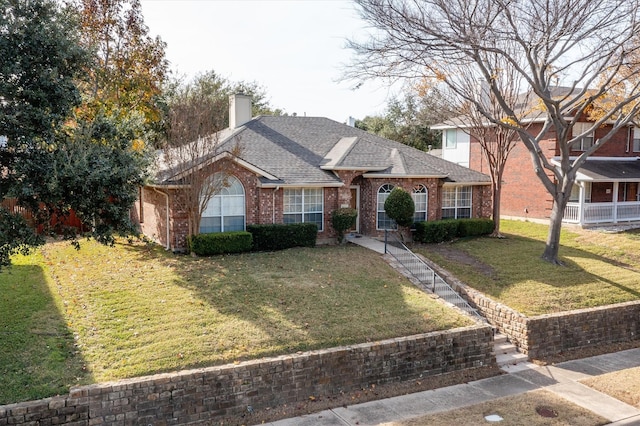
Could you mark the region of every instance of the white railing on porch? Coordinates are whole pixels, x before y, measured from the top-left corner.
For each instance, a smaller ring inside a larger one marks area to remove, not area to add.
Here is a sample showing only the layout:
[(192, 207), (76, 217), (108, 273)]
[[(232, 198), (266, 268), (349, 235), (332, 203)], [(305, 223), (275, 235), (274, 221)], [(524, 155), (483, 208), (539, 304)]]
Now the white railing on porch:
[(595, 224), (596, 223), (613, 223), (631, 221), (640, 221), (640, 202), (620, 202), (616, 203), (585, 203), (581, 212), (580, 203), (568, 203), (565, 209), (563, 221), (569, 223)]

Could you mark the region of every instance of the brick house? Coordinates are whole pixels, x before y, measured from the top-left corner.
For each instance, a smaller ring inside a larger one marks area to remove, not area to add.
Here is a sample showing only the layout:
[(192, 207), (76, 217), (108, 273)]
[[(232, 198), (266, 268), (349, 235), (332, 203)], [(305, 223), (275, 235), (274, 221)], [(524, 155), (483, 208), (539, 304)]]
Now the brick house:
[[(226, 187), (209, 202), (201, 223), (200, 232), (219, 232), (245, 229), (247, 224), (314, 222), (319, 226), (319, 241), (330, 242), (337, 236), (331, 225), (331, 212), (338, 208), (351, 206), (359, 212), (355, 231), (369, 236), (382, 237), (385, 228), (395, 226), (384, 213), (384, 201), (392, 188), (399, 186), (411, 193), (416, 204), (416, 220), (435, 220), (443, 218), (489, 217), (491, 212), (490, 179), (486, 175), (441, 159), (402, 144), (376, 136), (351, 126), (325, 118), (288, 116), (267, 116), (251, 117), (251, 98), (243, 95), (230, 96), (230, 127), (220, 132), (217, 152), (193, 167), (205, 167), (218, 161), (227, 161), (229, 174)], [(133, 214), (144, 234), (171, 249), (183, 249), (188, 231), (187, 215), (177, 207), (181, 184), (180, 175), (167, 168), (160, 167), (154, 181), (141, 188)], [(233, 141), (240, 141), (241, 150), (238, 156), (231, 154)]]
[[(591, 155), (578, 171), (570, 201), (565, 209), (563, 222), (585, 226), (640, 221), (640, 128), (629, 125)], [(518, 141), (507, 161), (503, 177), (501, 200), (501, 213), (503, 217), (547, 220), (550, 216), (553, 199), (535, 174), (529, 152), (522, 142)], [(490, 172), (478, 141), (470, 133), (461, 117), (432, 127), (443, 132), (442, 158), (484, 173)], [(575, 142), (571, 149), (571, 156), (578, 156), (610, 130), (610, 126), (605, 125)], [(539, 144), (548, 159), (557, 163), (560, 155), (555, 132), (552, 128)], [(536, 118), (532, 118), (528, 131), (532, 134), (539, 134), (545, 118), (541, 113)], [(594, 123), (586, 121), (576, 123), (572, 133), (578, 135), (588, 130)]]

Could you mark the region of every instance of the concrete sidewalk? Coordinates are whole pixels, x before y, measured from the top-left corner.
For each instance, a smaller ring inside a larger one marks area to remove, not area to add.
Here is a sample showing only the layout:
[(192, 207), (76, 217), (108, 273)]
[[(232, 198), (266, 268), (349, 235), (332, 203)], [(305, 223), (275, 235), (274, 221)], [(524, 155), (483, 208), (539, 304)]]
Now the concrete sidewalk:
[(640, 425), (640, 410), (579, 383), (581, 379), (640, 366), (640, 350), (639, 348), (541, 367), (530, 363), (519, 364), (517, 369), (507, 374), (473, 382), (355, 405), (327, 410), (317, 413), (269, 423), (272, 426), (322, 426), (377, 425), (381, 423), (403, 420), (478, 404), (494, 399), (540, 389), (544, 389), (587, 409), (609, 420), (611, 425)]

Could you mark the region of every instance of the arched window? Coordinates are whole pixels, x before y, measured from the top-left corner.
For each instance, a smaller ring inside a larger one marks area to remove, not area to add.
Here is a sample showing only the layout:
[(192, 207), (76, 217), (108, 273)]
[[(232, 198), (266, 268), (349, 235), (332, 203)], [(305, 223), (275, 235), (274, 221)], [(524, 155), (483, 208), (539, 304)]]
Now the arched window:
[(384, 206), (386, 200), (393, 189), (395, 185), (389, 184), (383, 184), (379, 189), (377, 195), (377, 230), (393, 229), (397, 229), (397, 225), (394, 220), (388, 217), (385, 211)]
[(423, 185), (420, 184), (413, 187), (412, 196), (415, 205), (414, 222), (421, 222), (427, 220), (428, 202), (428, 192), (427, 188)]
[(200, 224), (200, 233), (210, 233), (230, 231), (243, 231), (245, 228), (245, 196), (244, 189), (241, 182), (233, 176), (228, 176), (225, 178), (220, 173), (216, 173), (213, 178), (214, 182), (219, 183), (222, 178), (226, 180), (221, 189), (208, 203), (206, 208), (203, 213)]

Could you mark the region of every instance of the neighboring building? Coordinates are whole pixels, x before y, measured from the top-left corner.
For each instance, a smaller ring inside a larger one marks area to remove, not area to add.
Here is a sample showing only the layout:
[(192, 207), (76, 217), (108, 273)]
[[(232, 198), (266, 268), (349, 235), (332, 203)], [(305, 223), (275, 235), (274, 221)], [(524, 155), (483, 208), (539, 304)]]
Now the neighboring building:
[[(336, 238), (331, 223), (331, 213), (338, 208), (352, 206), (360, 212), (355, 231), (371, 236), (382, 236), (385, 229), (394, 226), (384, 212), (384, 201), (394, 187), (399, 186), (411, 193), (416, 204), (416, 220), (435, 220), (443, 218), (489, 217), (491, 213), (490, 180), (486, 175), (452, 163), (407, 146), (325, 118), (285, 116), (251, 118), (251, 99), (243, 94), (230, 97), (230, 128), (219, 132), (219, 150), (194, 162), (194, 170), (205, 168), (217, 161), (228, 161), (231, 174), (223, 191), (210, 202), (201, 223), (200, 232), (218, 232), (245, 229), (247, 224), (311, 222), (318, 224), (320, 241)], [(142, 188), (134, 213), (143, 233), (171, 249), (184, 249), (188, 226), (186, 214), (177, 207), (176, 198), (180, 196), (183, 172), (175, 173), (176, 168), (162, 167), (154, 182)], [(241, 151), (237, 157), (231, 154), (235, 141), (240, 141)]]
[[(640, 221), (640, 128), (630, 125), (616, 135), (593, 154), (579, 170), (570, 201), (565, 209), (563, 222), (585, 226)], [(518, 141), (508, 159), (504, 173), (501, 200), (501, 213), (503, 217), (535, 219), (546, 219), (550, 217), (553, 200), (534, 172), (531, 155), (522, 142)], [(463, 165), (467, 163), (471, 169), (488, 174), (489, 169), (478, 141), (469, 135), (469, 126), (464, 124), (464, 118), (458, 118), (432, 127), (443, 131), (443, 158)], [(577, 157), (610, 129), (605, 126), (574, 143), (571, 154)], [(540, 147), (549, 160), (558, 162), (559, 154), (555, 132), (550, 132), (547, 139), (540, 142)], [(536, 134), (540, 131), (544, 118), (539, 114), (529, 116), (529, 133)], [(575, 125), (573, 134), (580, 134), (592, 125), (586, 121)]]

